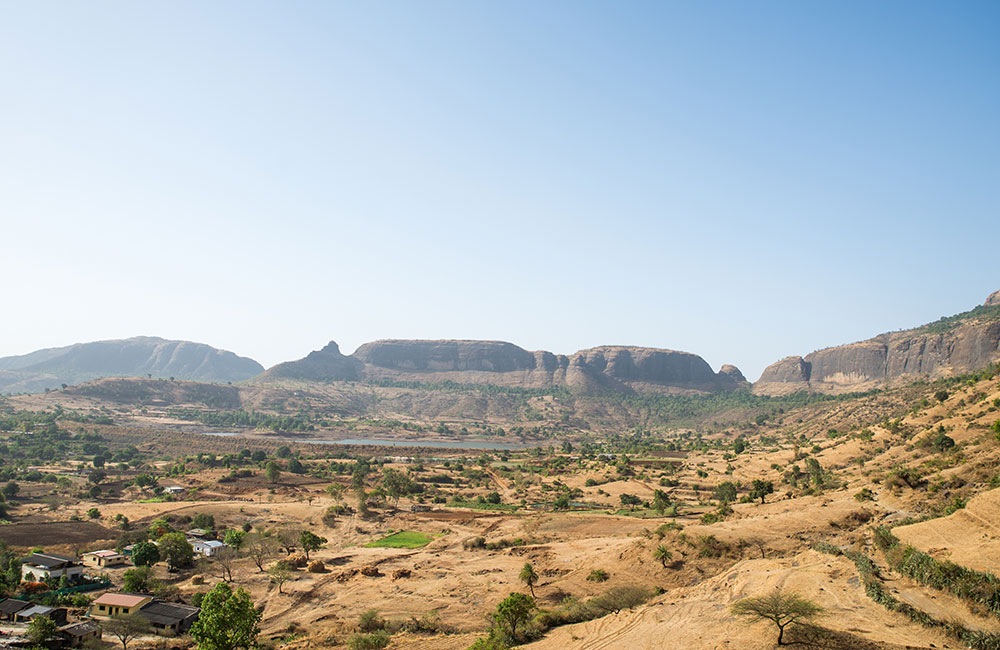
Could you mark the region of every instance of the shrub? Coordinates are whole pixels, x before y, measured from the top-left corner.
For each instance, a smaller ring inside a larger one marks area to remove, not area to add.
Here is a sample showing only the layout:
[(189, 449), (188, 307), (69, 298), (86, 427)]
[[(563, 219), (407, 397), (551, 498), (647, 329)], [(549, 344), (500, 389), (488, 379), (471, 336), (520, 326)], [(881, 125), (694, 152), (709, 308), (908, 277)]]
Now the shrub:
[(609, 578), (609, 574), (605, 570), (601, 569), (595, 569), (585, 578), (589, 581), (599, 583), (607, 581)]
[(359, 619), (358, 628), (360, 632), (369, 633), (381, 630), (385, 627), (385, 621), (381, 617), (378, 610), (374, 609), (369, 609), (362, 613)]
[(391, 639), (389, 633), (383, 630), (365, 634), (361, 633), (355, 634), (348, 638), (348, 648), (351, 650), (380, 650), (388, 645)]

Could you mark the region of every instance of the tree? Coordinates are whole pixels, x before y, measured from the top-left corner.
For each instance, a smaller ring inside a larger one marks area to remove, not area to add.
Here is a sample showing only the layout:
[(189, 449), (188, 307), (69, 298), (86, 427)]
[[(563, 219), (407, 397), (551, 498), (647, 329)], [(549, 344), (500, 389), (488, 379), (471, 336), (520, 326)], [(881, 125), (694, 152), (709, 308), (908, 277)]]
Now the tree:
[(299, 546), (303, 529), (295, 526), (290, 526), (280, 529), (277, 534), (277, 537), (281, 546), (286, 552), (287, 555), (291, 555)]
[(141, 635), (151, 631), (149, 622), (145, 619), (137, 615), (131, 614), (115, 615), (102, 623), (102, 627), (103, 631), (117, 638), (122, 644), (123, 650), (127, 650), (127, 646), (130, 641)]
[(160, 547), (151, 542), (140, 542), (132, 547), (132, 564), (139, 566), (152, 566), (160, 561)]
[(227, 582), (233, 582), (232, 570), (235, 561), (238, 557), (238, 553), (234, 548), (227, 546), (221, 548), (214, 553), (213, 560), (220, 567), (222, 575), (219, 577)]
[(759, 479), (755, 479), (749, 495), (752, 500), (760, 499), (762, 504), (764, 504), (766, 496), (774, 492), (774, 487), (772, 482)]
[(626, 493), (620, 494), (620, 501), (623, 506), (629, 506), (633, 511), (636, 505), (640, 505), (642, 502), (638, 496)]
[(383, 485), (388, 496), (394, 500), (394, 507), (398, 506), (398, 502), (401, 497), (406, 496), (416, 491), (417, 487), (414, 481), (402, 472), (387, 467), (383, 472)]
[(282, 588), (284, 583), (291, 579), (292, 573), (287, 565), (287, 561), (280, 561), (270, 568), (268, 570), (270, 582), (278, 587), (279, 594), (283, 593)]
[(169, 571), (174, 571), (180, 568), (190, 566), (193, 560), (194, 553), (192, 545), (188, 542), (184, 534), (180, 533), (168, 533), (159, 538), (159, 549), (162, 556), (166, 560)]
[(277, 483), (281, 474), (279, 466), (273, 461), (269, 461), (265, 467), (265, 478), (271, 483)]
[(226, 545), (238, 551), (242, 549), (246, 535), (244, 531), (236, 529), (231, 529), (226, 531), (223, 540)]
[(95, 507), (91, 507), (93, 508), (88, 509), (86, 513), (87, 517), (91, 519), (99, 519), (101, 516), (99, 509)]
[(195, 528), (206, 530), (214, 530), (215, 524), (214, 516), (207, 513), (198, 513), (193, 516), (192, 523)]
[(944, 402), (949, 398), (949, 394), (947, 391), (942, 389), (937, 391), (933, 396), (940, 402)]
[(2, 492), (3, 496), (7, 499), (11, 499), (15, 497), (18, 493), (20, 489), (19, 485), (15, 481), (11, 481), (3, 486)]
[(539, 576), (530, 562), (525, 564), (520, 572), (519, 577), (520, 581), (526, 584), (529, 588), (532, 598), (534, 598), (534, 585), (539, 581)]
[(654, 549), (654, 559), (659, 560), (665, 569), (668, 562), (672, 559), (672, 553), (666, 545), (660, 544)]
[(149, 566), (138, 566), (134, 568), (126, 570), (123, 575), (123, 591), (133, 593), (148, 593), (154, 590), (155, 582), (153, 578), (152, 571)]
[(27, 628), (27, 635), (29, 639), (33, 644), (40, 645), (58, 633), (58, 625), (51, 619), (45, 616), (35, 616), (30, 622)]
[(779, 589), (769, 595), (765, 596), (748, 598), (738, 601), (731, 606), (731, 610), (734, 614), (748, 618), (750, 622), (762, 620), (769, 620), (777, 626), (779, 631), (777, 643), (783, 646), (783, 634), (786, 627), (815, 617), (821, 614), (823, 610), (820, 606), (794, 592), (785, 592)]
[(203, 597), (200, 616), (191, 628), (190, 633), (197, 643), (199, 650), (248, 650), (255, 646), (260, 632), (259, 626), (261, 615), (255, 608), (249, 594), (243, 589), (232, 590), (228, 583), (222, 582), (217, 585)]
[(511, 639), (516, 639), (516, 630), (518, 625), (527, 622), (535, 606), (533, 598), (520, 592), (513, 592), (498, 605), (493, 615), (494, 620)]
[(306, 556), (306, 560), (308, 561), (310, 552), (318, 550), (327, 543), (327, 539), (317, 535), (307, 530), (303, 530), (300, 535), (299, 542)]
[(90, 472), (88, 476), (88, 481), (96, 485), (101, 483), (107, 478), (107, 474), (104, 470), (96, 468)]
[(629, 609), (645, 602), (653, 595), (649, 590), (633, 585), (627, 585), (610, 589), (588, 601), (591, 606), (604, 611), (617, 613), (623, 609)]
[(716, 499), (723, 503), (728, 503), (736, 501), (738, 493), (736, 484), (731, 481), (725, 481), (716, 486), (714, 493)]
[(654, 490), (654, 496), (652, 504), (653, 509), (662, 516), (662, 515), (671, 504), (669, 497), (665, 491), (658, 489)]
[(275, 538), (258, 535), (252, 535), (245, 542), (247, 553), (253, 560), (259, 571), (264, 572), (264, 565), (268, 559), (277, 552), (278, 542)]

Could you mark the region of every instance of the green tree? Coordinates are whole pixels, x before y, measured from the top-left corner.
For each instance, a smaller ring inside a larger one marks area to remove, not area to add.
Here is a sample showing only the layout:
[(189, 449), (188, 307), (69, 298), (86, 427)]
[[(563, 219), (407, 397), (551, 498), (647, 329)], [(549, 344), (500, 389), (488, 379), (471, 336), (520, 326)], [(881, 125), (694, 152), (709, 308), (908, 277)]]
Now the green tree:
[(672, 559), (672, 553), (666, 545), (660, 544), (654, 550), (654, 559), (659, 560), (665, 569), (668, 562)]
[(717, 500), (724, 503), (728, 503), (736, 501), (738, 494), (737, 485), (731, 481), (725, 481), (716, 486), (714, 490), (714, 495)]
[(260, 630), (261, 614), (256, 610), (249, 594), (241, 588), (234, 592), (228, 583), (222, 582), (217, 585), (203, 597), (200, 616), (191, 628), (190, 632), (200, 650), (248, 650), (256, 646)]
[(768, 620), (774, 623), (778, 628), (779, 632), (777, 641), (778, 645), (783, 645), (783, 635), (786, 627), (815, 617), (821, 614), (823, 610), (819, 605), (806, 599), (794, 592), (785, 592), (779, 589), (769, 595), (743, 599), (731, 605), (731, 610), (734, 614), (747, 618), (752, 622), (763, 620)]
[(122, 645), (123, 650), (127, 650), (127, 646), (130, 641), (141, 635), (151, 632), (151, 626), (147, 620), (137, 615), (124, 614), (114, 616), (102, 623), (102, 627), (103, 631), (118, 639)]
[(749, 495), (752, 500), (760, 499), (762, 504), (764, 504), (766, 496), (774, 492), (774, 487), (772, 482), (759, 479), (755, 479), (753, 483), (752, 488)]
[(511, 640), (517, 639), (516, 634), (518, 626), (528, 621), (535, 606), (533, 598), (520, 592), (513, 592), (498, 605), (493, 615), (494, 621)]
[(19, 486), (15, 481), (11, 481), (3, 486), (2, 493), (5, 499), (11, 499), (15, 497), (20, 490)]
[(531, 593), (532, 598), (534, 598), (534, 585), (539, 581), (539, 576), (530, 562), (524, 565), (519, 574), (519, 579), (528, 586)]
[(273, 461), (269, 461), (265, 467), (265, 478), (271, 483), (277, 483), (280, 477), (281, 473), (279, 466)]
[(138, 567), (148, 566), (152, 566), (158, 563), (161, 559), (159, 548), (157, 545), (151, 542), (139, 542), (133, 546), (132, 555), (131, 555), (133, 564)]
[(213, 515), (206, 513), (198, 513), (193, 516), (192, 525), (196, 528), (210, 531), (215, 529), (215, 521)]
[(93, 519), (99, 519), (101, 516), (99, 509), (94, 507), (87, 510), (86, 514), (88, 518)]
[(194, 553), (192, 545), (188, 542), (184, 534), (180, 533), (168, 533), (159, 538), (159, 549), (162, 557), (166, 560), (169, 572), (192, 565)]
[(153, 577), (152, 570), (149, 566), (139, 566), (126, 570), (123, 575), (123, 591), (133, 593), (149, 593), (154, 591), (155, 581)]
[(27, 629), (27, 637), (33, 644), (40, 645), (49, 639), (54, 637), (58, 632), (58, 625), (50, 618), (43, 616), (35, 616), (29, 623)]
[(271, 583), (277, 586), (279, 594), (284, 592), (282, 590), (284, 583), (291, 579), (292, 575), (292, 571), (288, 567), (287, 561), (281, 561), (269, 568), (267, 572)]
[(226, 545), (237, 551), (239, 551), (243, 545), (246, 535), (244, 531), (236, 529), (231, 529), (226, 531), (223, 540)]
[(327, 543), (327, 539), (317, 535), (307, 530), (303, 530), (299, 537), (299, 543), (305, 553), (307, 562), (308, 561), (310, 552), (318, 550)]

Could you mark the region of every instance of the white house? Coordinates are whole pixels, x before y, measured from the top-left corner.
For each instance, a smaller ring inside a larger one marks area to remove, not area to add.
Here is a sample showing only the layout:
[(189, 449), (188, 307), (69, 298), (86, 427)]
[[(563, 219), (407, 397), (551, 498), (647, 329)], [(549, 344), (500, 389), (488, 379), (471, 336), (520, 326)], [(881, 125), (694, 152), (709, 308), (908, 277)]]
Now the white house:
[(70, 580), (76, 580), (82, 577), (84, 569), (82, 564), (70, 558), (46, 553), (34, 553), (22, 560), (22, 577), (25, 581), (38, 582), (54, 579), (58, 579), (65, 576)]
[(222, 548), (228, 546), (222, 542), (215, 540), (206, 540), (191, 538), (187, 541), (192, 545), (194, 552), (208, 557), (212, 556)]

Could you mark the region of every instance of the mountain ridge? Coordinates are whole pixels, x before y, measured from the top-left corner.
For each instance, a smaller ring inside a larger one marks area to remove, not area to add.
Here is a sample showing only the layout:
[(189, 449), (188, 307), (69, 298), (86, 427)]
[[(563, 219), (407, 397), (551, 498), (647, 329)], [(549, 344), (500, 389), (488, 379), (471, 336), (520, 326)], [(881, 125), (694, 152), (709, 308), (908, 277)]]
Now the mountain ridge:
[(151, 375), (206, 382), (242, 381), (258, 374), (265, 369), (255, 360), (201, 343), (144, 336), (124, 339), (111, 339), (38, 350), (27, 354), (0, 358), (0, 392), (38, 392), (59, 387), (63, 384), (74, 384), (105, 377), (131, 377)]

